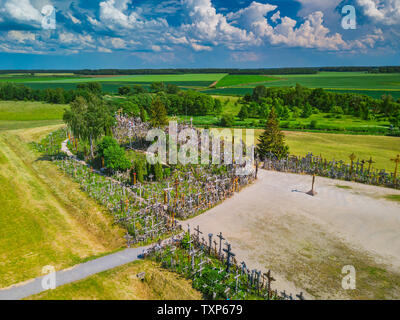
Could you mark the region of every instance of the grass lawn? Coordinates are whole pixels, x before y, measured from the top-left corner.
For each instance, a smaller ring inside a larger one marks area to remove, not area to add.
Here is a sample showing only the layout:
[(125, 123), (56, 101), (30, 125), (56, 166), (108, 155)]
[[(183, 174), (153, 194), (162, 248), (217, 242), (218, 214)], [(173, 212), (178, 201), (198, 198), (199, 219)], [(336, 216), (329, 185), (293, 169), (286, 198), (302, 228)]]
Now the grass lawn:
[[(82, 280), (69, 284), (64, 285), (54, 290), (50, 290), (30, 297), (27, 299), (34, 300), (128, 300), (200, 300), (202, 297), (201, 293), (192, 288), (191, 281), (157, 266), (154, 262), (145, 260), (146, 261), (136, 261), (123, 266), (94, 275)], [(145, 271), (145, 279), (142, 281), (137, 278), (137, 274)]]
[(43, 136), (56, 129), (57, 126), (0, 132), (0, 283), (0, 288), (41, 276), (43, 266), (52, 265), (58, 270), (69, 267), (98, 255), (114, 251), (124, 245), (123, 235), (124, 231), (120, 228), (113, 225), (113, 219), (99, 206), (85, 195), (69, 178), (65, 176), (51, 163), (41, 159), (39, 154), (27, 144), (31, 141), (39, 141)]
[(61, 120), (64, 112), (64, 108), (69, 108), (68, 105), (63, 105), (49, 104), (41, 102), (10, 101), (0, 101), (0, 121), (27, 121), (50, 120)]
[[(322, 133), (294, 132), (285, 132), (286, 141), (290, 148), (290, 153), (296, 155), (304, 155), (310, 151), (315, 155), (321, 155), (329, 160), (334, 159), (350, 162), (349, 155), (354, 152), (357, 158), (367, 160), (372, 156), (373, 160), (376, 162), (373, 166), (376, 168), (388, 170), (394, 172), (394, 163), (390, 160), (400, 153), (400, 138), (396, 137), (357, 135), (334, 134)], [(258, 136), (263, 130), (256, 130), (255, 136)]]

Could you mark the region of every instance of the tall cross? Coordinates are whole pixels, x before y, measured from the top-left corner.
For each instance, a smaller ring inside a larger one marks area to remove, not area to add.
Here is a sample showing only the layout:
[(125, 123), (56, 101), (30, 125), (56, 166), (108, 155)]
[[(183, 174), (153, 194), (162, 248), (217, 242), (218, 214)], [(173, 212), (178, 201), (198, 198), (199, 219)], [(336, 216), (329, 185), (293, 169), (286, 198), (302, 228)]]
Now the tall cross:
[(216, 236), (220, 239), (219, 248), (219, 256), (221, 256), (222, 242), (222, 241), (226, 239), (222, 236), (222, 232), (221, 231), (219, 235)]
[(231, 250), (231, 244), (227, 243), (224, 244), (227, 246), (227, 249), (223, 249), (224, 253), (225, 251), (227, 255), (226, 267), (227, 265), (226, 272), (228, 272), (229, 274), (231, 263), (231, 257), (234, 257), (235, 255)]
[(368, 175), (370, 173), (371, 165), (376, 162), (372, 160), (372, 157), (370, 157), (370, 160), (366, 161), (369, 165), (368, 170)]
[(394, 184), (397, 185), (397, 174), (398, 166), (400, 162), (400, 155), (397, 155), (397, 157), (393, 159), (390, 160), (394, 162), (395, 162), (395, 169), (393, 177), (394, 181)]
[(267, 286), (268, 298), (271, 298), (271, 283), (272, 281), (276, 281), (277, 280), (273, 278), (271, 274), (271, 273), (270, 269), (266, 274), (263, 274), (266, 276), (268, 283), (267, 281)]
[(197, 229), (196, 228), (194, 229), (197, 233), (197, 239), (199, 242), (200, 238), (200, 234), (204, 234), (202, 233), (204, 232), (200, 231), (199, 226), (198, 224)]
[(353, 163), (356, 158), (356, 156), (353, 152), (349, 157), (349, 158), (351, 161), (350, 172), (350, 176), (352, 175), (353, 167)]
[(212, 244), (212, 240), (213, 234), (211, 233), (208, 234), (209, 240), (209, 254), (211, 254)]

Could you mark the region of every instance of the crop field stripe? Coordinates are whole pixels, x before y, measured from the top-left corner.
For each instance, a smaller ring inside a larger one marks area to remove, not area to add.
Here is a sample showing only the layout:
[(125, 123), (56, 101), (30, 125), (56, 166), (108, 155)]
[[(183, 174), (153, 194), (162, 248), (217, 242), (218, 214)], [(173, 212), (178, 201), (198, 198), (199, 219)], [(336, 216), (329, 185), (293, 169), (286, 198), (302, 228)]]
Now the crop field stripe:
[(211, 83), (220, 79), (226, 76), (226, 74), (185, 74), (181, 75), (139, 75), (129, 76), (103, 77), (79, 78), (75, 78), (62, 80), (44, 81), (38, 81), (36, 82), (51, 83), (69, 83), (92, 82), (119, 82), (117, 81), (126, 82), (144, 82), (144, 83), (173, 81), (210, 81)]

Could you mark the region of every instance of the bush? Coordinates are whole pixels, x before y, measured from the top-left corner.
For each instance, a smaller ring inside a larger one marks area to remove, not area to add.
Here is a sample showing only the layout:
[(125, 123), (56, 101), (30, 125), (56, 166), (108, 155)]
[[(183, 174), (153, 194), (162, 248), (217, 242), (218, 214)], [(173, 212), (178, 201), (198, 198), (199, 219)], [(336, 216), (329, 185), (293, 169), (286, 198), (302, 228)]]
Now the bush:
[(234, 124), (234, 119), (233, 115), (230, 114), (226, 114), (222, 116), (220, 123), (221, 126), (226, 127), (232, 127)]
[(104, 150), (104, 157), (105, 167), (113, 171), (123, 171), (127, 170), (130, 166), (130, 163), (126, 156), (125, 151), (125, 150), (118, 145), (117, 146), (113, 145), (110, 146)]
[(97, 148), (97, 152), (99, 157), (104, 157), (104, 151), (110, 147), (115, 147), (119, 146), (118, 142), (113, 138), (109, 136), (106, 136), (98, 143)]
[(316, 129), (317, 127), (317, 121), (316, 120), (312, 120), (310, 123), (309, 128), (312, 129)]

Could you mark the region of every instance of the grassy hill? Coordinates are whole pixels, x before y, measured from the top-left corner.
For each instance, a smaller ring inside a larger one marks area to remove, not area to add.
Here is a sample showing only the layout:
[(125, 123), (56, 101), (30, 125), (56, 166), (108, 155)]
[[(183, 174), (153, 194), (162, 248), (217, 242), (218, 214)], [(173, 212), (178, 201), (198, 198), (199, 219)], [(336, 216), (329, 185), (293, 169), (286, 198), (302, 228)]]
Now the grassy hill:
[[(125, 300), (198, 300), (202, 298), (201, 293), (192, 288), (191, 281), (159, 267), (153, 262), (147, 261), (136, 261), (120, 267), (97, 274), (71, 284), (64, 285), (58, 288), (35, 295), (28, 298), (30, 300)], [(137, 278), (137, 273), (145, 272), (145, 279), (142, 281)]]
[(28, 143), (33, 140), (37, 140), (57, 127), (52, 126), (20, 130), (0, 132), (0, 245), (0, 289), (41, 275), (42, 267), (48, 265), (53, 265), (57, 270), (69, 267), (93, 257), (117, 250), (124, 245), (123, 235), (124, 231), (120, 228), (113, 225), (113, 221), (109, 215), (93, 201), (86, 196), (70, 179), (62, 175), (55, 166), (40, 158), (39, 154), (30, 147)]

